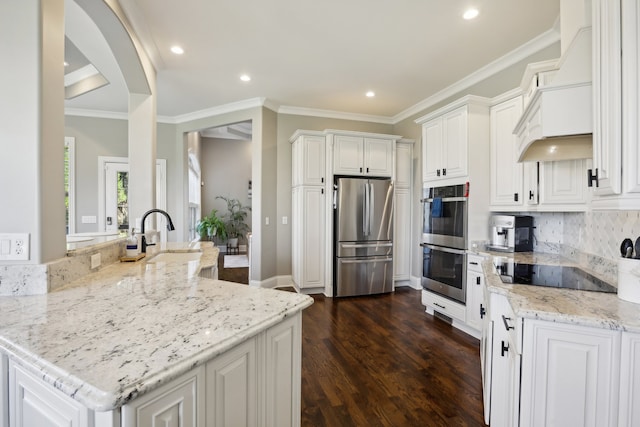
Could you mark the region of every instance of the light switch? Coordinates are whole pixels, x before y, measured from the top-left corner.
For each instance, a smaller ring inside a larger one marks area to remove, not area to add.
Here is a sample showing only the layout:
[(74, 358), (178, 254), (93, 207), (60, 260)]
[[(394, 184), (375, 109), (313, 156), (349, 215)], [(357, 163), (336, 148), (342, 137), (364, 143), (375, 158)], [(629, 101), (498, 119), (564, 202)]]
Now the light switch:
[(269, 217), (265, 217), (265, 225), (269, 225), (270, 223), (270, 219)]
[(2, 239), (0, 243), (0, 255), (6, 255), (10, 254), (11, 242), (11, 240), (9, 239)]

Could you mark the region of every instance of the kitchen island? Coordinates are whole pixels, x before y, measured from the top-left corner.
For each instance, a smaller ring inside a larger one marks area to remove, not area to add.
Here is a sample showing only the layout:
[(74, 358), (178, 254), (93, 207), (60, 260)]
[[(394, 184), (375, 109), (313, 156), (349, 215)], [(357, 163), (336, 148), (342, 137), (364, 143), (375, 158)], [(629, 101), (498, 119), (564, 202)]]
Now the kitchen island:
[[(1, 425), (12, 417), (9, 425), (22, 425), (35, 409), (38, 421), (49, 415), (45, 397), (38, 401), (44, 405), (40, 410), (24, 400), (42, 390), (71, 405), (80, 416), (69, 416), (78, 422), (68, 425), (143, 425), (151, 419), (135, 418), (144, 413), (136, 404), (164, 388), (172, 392), (176, 380), (183, 381), (184, 377), (194, 378), (193, 385), (185, 389), (191, 396), (181, 402), (183, 412), (191, 412), (194, 425), (223, 416), (228, 420), (236, 416), (255, 417), (272, 414), (285, 418), (287, 426), (299, 422), (300, 354), (301, 310), (312, 304), (312, 298), (295, 293), (259, 288), (201, 277), (200, 272), (217, 263), (218, 249), (207, 245), (195, 248), (190, 244), (171, 244), (152, 251), (141, 261), (130, 263), (116, 263), (67, 284), (54, 292), (43, 295), (12, 297), (0, 297), (0, 382)], [(282, 386), (283, 377), (289, 381), (282, 390), (290, 390), (283, 402), (274, 401), (272, 386)], [(242, 361), (239, 365), (219, 365), (240, 346), (244, 349), (235, 362)], [(246, 396), (246, 414), (220, 413), (234, 404), (240, 406)], [(289, 376), (274, 378), (269, 371), (273, 368), (279, 373), (286, 368)], [(59, 426), (58, 418), (67, 416), (57, 414), (47, 421)], [(163, 256), (161, 261), (153, 262), (158, 252)], [(193, 259), (182, 254), (201, 253)], [(33, 383), (36, 391), (24, 392)], [(283, 408), (292, 413), (282, 415)]]

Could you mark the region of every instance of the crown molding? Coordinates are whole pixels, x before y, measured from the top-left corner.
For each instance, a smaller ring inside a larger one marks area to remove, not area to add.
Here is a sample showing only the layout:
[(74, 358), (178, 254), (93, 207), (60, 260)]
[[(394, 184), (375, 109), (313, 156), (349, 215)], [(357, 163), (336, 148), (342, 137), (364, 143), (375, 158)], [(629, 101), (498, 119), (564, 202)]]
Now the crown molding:
[(391, 117), (385, 116), (380, 116), (336, 111), (290, 106), (282, 106), (276, 111), (280, 114), (286, 114), (327, 118), (371, 122), (386, 124), (393, 124)]
[(550, 29), (544, 33), (483, 67), (464, 78), (440, 91), (426, 99), (396, 115), (392, 119), (392, 123), (395, 124), (421, 112), (429, 108), (499, 72), (507, 68), (545, 48), (550, 46), (560, 40), (560, 33), (554, 29)]
[(191, 121), (215, 116), (258, 107), (263, 107), (267, 103), (266, 98), (261, 97), (257, 97), (226, 104), (181, 115), (176, 116), (172, 118), (166, 117), (171, 121), (166, 121), (166, 123), (179, 124)]
[(100, 110), (96, 110), (73, 108), (65, 108), (65, 115), (68, 116), (91, 117), (94, 118), (115, 119), (120, 120), (128, 120), (128, 113), (119, 112), (115, 112)]

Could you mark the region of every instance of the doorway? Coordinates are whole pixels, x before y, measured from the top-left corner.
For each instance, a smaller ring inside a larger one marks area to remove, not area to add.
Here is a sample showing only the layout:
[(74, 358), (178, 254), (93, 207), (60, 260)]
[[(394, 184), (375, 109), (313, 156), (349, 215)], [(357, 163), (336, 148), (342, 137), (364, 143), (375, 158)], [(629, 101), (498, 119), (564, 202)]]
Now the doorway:
[[(108, 157), (99, 156), (99, 163), (99, 210), (99, 230), (109, 232), (127, 232), (133, 227), (138, 228), (129, 216), (128, 190), (129, 170), (128, 158)], [(156, 208), (166, 210), (166, 159), (156, 159)], [(159, 233), (159, 241), (167, 242), (166, 218), (162, 216), (156, 216), (157, 225), (156, 229)]]

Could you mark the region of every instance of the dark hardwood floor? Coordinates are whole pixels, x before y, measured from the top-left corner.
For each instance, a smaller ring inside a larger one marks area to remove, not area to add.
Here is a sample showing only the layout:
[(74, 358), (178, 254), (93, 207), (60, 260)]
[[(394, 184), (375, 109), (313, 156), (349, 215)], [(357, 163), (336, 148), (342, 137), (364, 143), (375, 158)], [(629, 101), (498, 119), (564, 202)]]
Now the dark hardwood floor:
[(479, 353), (479, 342), (442, 321), (426, 314), (420, 300), (420, 292), (409, 288), (399, 288), (394, 293), (376, 296), (345, 298), (326, 298), (321, 295), (314, 295), (314, 304), (303, 311), (302, 378), (302, 426), (484, 426)]

